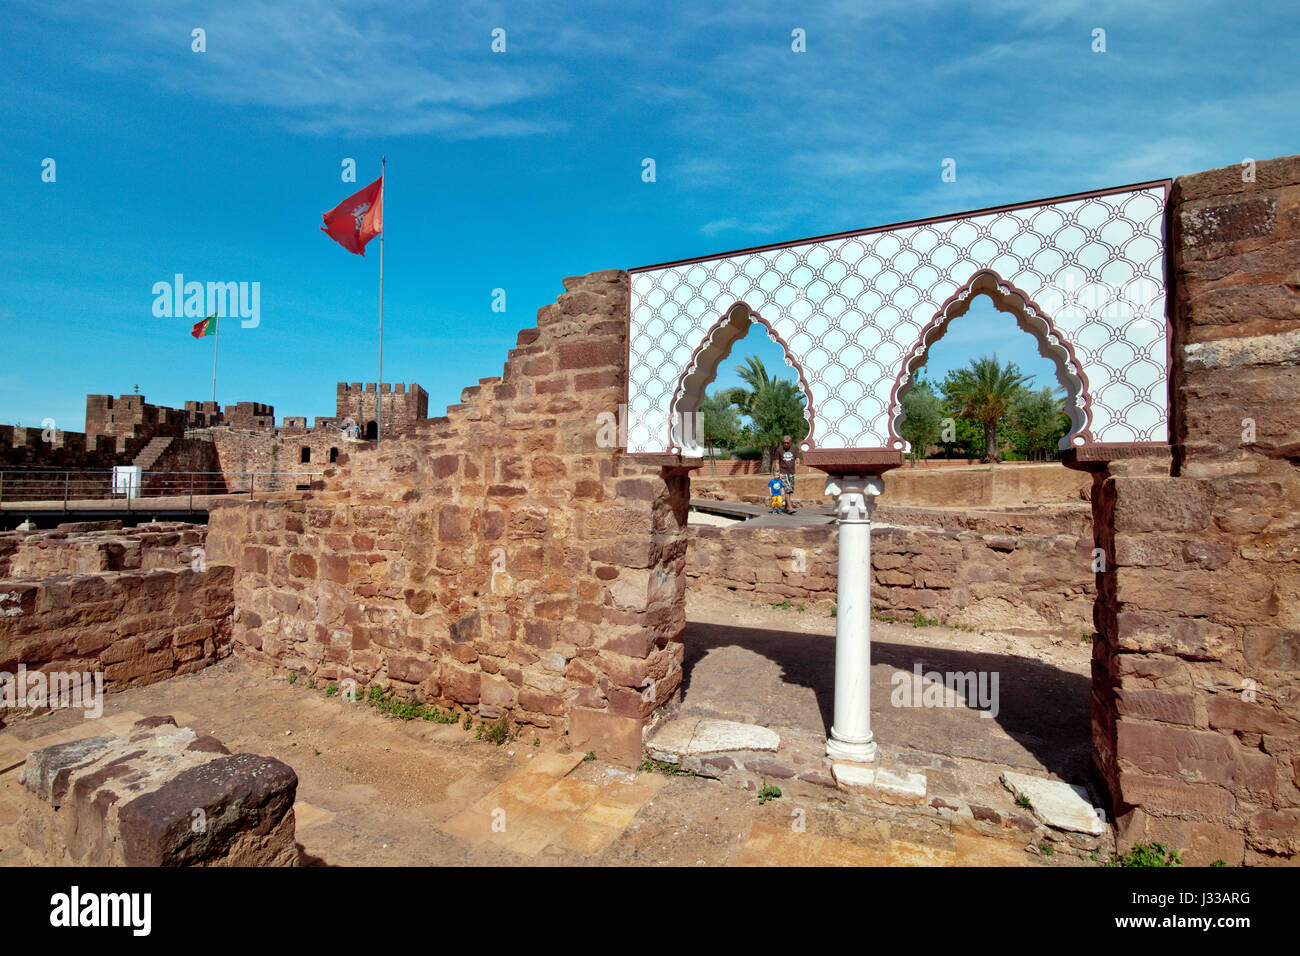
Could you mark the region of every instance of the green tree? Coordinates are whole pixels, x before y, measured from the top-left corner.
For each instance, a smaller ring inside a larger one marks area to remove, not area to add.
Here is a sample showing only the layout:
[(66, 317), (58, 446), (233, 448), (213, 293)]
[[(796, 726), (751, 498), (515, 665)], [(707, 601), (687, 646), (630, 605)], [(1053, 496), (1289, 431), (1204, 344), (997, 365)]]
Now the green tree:
[(809, 426), (804, 416), (804, 396), (793, 383), (782, 379), (774, 379), (754, 395), (750, 413), (755, 425), (757, 443), (764, 453), (762, 469), (770, 471), (772, 458), (784, 435), (790, 435), (795, 445), (808, 435)]
[(1037, 391), (1024, 391), (1013, 401), (1009, 411), (1010, 436), (1014, 446), (1028, 458), (1033, 459), (1040, 455), (1045, 458), (1058, 447), (1060, 439), (1068, 432), (1071, 422), (1063, 409), (1065, 398), (1057, 396), (1053, 388), (1045, 387)]
[(902, 400), (903, 418), (899, 425), (899, 434), (912, 445), (912, 464), (914, 468), (917, 460), (924, 455), (928, 446), (939, 441), (943, 427), (943, 410), (939, 399), (928, 382), (918, 381)]
[(1001, 460), (998, 441), (998, 422), (1007, 415), (1011, 405), (1032, 377), (1023, 375), (1014, 363), (1001, 364), (996, 354), (971, 360), (969, 368), (952, 370), (945, 378), (942, 388), (945, 398), (960, 417), (974, 419), (983, 427), (983, 461), (994, 462)]
[(804, 416), (805, 397), (791, 381), (770, 377), (761, 359), (751, 355), (745, 365), (736, 366), (736, 373), (748, 388), (732, 389), (729, 394), (730, 402), (750, 419), (752, 424), (752, 442), (762, 450), (762, 470), (770, 471), (773, 452), (787, 433), (796, 444), (808, 435), (808, 424)]
[(706, 397), (698, 409), (702, 422), (703, 436), (712, 457), (714, 447), (734, 448), (740, 436), (740, 421), (728, 390)]

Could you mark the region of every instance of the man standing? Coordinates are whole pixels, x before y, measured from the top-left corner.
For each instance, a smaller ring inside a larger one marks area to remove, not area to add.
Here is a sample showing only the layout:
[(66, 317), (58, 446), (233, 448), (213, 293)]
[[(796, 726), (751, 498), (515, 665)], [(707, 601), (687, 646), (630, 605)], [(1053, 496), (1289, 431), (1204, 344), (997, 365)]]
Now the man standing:
[(785, 435), (777, 452), (778, 467), (784, 493), (784, 510), (786, 514), (794, 514), (793, 504), (794, 482), (797, 461), (802, 460), (803, 455), (802, 451), (792, 444), (791, 435)]

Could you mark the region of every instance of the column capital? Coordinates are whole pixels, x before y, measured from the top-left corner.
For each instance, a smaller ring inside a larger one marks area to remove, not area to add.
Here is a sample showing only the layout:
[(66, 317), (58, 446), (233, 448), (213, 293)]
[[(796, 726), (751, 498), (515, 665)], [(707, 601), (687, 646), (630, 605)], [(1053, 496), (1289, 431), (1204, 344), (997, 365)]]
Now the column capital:
[(837, 499), (837, 515), (839, 523), (870, 523), (870, 517), (876, 505), (876, 498), (883, 493), (883, 479), (877, 475), (834, 475), (827, 478), (825, 486), (825, 493)]

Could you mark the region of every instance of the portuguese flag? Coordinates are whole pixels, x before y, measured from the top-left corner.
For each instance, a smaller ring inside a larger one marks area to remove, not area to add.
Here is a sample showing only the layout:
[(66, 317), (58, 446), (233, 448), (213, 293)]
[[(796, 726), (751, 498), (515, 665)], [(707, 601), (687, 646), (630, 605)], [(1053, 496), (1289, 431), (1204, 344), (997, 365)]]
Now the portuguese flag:
[(199, 338), (215, 335), (217, 330), (217, 315), (215, 314), (206, 318), (195, 324), (192, 329), (192, 337)]

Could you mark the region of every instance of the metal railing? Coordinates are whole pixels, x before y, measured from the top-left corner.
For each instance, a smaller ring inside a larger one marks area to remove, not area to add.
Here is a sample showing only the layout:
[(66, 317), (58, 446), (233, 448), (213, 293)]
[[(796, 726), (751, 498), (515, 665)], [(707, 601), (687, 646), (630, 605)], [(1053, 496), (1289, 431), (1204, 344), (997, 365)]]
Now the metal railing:
[(0, 470), (0, 508), (24, 503), (30, 505), (62, 502), (65, 511), (71, 503), (111, 502), (114, 509), (132, 510), (132, 503), (144, 499), (175, 498), (187, 499), (191, 511), (196, 497), (215, 495), (246, 495), (251, 498), (259, 491), (264, 493), (306, 490), (323, 476), (318, 472), (142, 472), (137, 476), (129, 472), (106, 470)]

